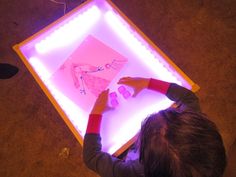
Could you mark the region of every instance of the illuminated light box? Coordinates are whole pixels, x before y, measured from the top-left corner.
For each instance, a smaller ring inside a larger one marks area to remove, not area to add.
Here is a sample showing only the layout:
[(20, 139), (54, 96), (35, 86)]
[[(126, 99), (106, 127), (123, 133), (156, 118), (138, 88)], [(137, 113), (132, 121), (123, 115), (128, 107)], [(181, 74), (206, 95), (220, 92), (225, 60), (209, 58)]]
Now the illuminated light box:
[(194, 91), (198, 90), (198, 86), (192, 81), (155, 45), (110, 1), (100, 0), (91, 0), (83, 4), (26, 40), (14, 46), (15, 50), (59, 113), (80, 143), (83, 144), (83, 138), (85, 133), (88, 120), (88, 116), (99, 93), (108, 87), (112, 93), (109, 100), (109, 104), (114, 107), (113, 111), (105, 113), (101, 127), (101, 131), (103, 150), (111, 154), (118, 155), (127, 149), (135, 140), (135, 138), (141, 126), (141, 122), (150, 114), (169, 107), (173, 104), (166, 96), (160, 94), (149, 90), (144, 91), (135, 98), (131, 97), (132, 89), (127, 87), (121, 87), (117, 83), (120, 78), (125, 76), (140, 77), (150, 77), (176, 83)]

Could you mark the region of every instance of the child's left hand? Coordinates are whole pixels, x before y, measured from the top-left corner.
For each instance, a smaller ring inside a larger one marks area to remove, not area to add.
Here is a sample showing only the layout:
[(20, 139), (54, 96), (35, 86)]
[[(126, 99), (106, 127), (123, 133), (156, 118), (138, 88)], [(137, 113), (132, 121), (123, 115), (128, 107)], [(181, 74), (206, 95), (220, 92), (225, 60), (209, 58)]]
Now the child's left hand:
[(111, 110), (112, 108), (108, 106), (108, 99), (109, 89), (106, 89), (108, 90), (103, 90), (105, 91), (101, 92), (97, 99), (91, 112), (91, 114), (102, 114), (106, 112), (107, 111)]

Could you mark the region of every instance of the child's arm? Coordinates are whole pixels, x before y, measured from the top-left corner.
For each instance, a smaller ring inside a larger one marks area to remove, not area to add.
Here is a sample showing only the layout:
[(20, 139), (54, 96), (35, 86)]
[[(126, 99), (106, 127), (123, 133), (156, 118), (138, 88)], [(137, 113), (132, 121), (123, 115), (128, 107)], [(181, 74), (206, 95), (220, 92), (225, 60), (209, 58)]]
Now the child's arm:
[(107, 106), (108, 89), (107, 91), (102, 92), (99, 96), (90, 114), (86, 132), (84, 139), (83, 150), (83, 157), (84, 161), (88, 168), (89, 168), (99, 174), (100, 176), (105, 177), (127, 177), (128, 173), (130, 177), (137, 176), (137, 174), (141, 173), (139, 172), (141, 168), (139, 163), (137, 162), (130, 162), (128, 163), (121, 160), (117, 158), (113, 157), (109, 154), (104, 152), (102, 152), (102, 147), (100, 133), (100, 127), (102, 119), (102, 114), (109, 109)]
[[(100, 126), (102, 119), (102, 114), (108, 109), (107, 104), (108, 90), (99, 95), (94, 107), (89, 117), (86, 134), (84, 138), (83, 153), (83, 158), (86, 165), (92, 170), (96, 172), (103, 177), (115, 177), (113, 176), (126, 177), (128, 173), (130, 177), (139, 175), (142, 176), (143, 170), (141, 165), (136, 161), (124, 162), (117, 158), (113, 157), (109, 154), (101, 151), (102, 147), (100, 133)], [(180, 104), (180, 107), (182, 110), (193, 109), (196, 111), (200, 111), (198, 100), (194, 93), (178, 85), (154, 79), (134, 78), (122, 78), (119, 82), (119, 84), (124, 84), (134, 88), (134, 94), (136, 95), (145, 88), (154, 90), (162, 93), (166, 95), (170, 99)]]
[(161, 93), (166, 95), (167, 97), (173, 101), (175, 101), (181, 110), (189, 110), (200, 111), (200, 107), (199, 104), (198, 99), (195, 94), (191, 91), (183, 87), (173, 83), (170, 83), (163, 81), (151, 78), (138, 78), (124, 77), (119, 80), (118, 84), (123, 84), (133, 88), (134, 90), (134, 95), (132, 96), (135, 96), (144, 89), (150, 89)]
[(195, 94), (191, 91), (185, 88), (174, 83), (170, 83), (154, 79), (150, 78), (148, 88), (154, 90), (155, 90), (164, 94), (171, 100), (176, 102), (178, 106), (179, 109), (183, 111), (187, 110), (200, 111), (200, 108), (199, 101)]
[(166, 95), (167, 95), (168, 98), (176, 102), (180, 110), (185, 111), (190, 110), (198, 112), (201, 112), (201, 110), (198, 97), (191, 91), (187, 89), (176, 84), (171, 84)]

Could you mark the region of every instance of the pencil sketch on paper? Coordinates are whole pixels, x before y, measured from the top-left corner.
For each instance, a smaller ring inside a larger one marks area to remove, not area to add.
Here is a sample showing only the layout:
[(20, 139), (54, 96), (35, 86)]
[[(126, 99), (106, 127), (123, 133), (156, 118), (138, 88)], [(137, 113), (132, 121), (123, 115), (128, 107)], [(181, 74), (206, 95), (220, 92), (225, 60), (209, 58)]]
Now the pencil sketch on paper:
[(97, 97), (103, 90), (107, 88), (110, 83), (114, 78), (122, 69), (128, 61), (126, 58), (102, 42), (90, 35), (80, 45), (53, 75), (51, 79), (52, 83), (66, 96), (79, 106), (88, 111), (94, 103)]

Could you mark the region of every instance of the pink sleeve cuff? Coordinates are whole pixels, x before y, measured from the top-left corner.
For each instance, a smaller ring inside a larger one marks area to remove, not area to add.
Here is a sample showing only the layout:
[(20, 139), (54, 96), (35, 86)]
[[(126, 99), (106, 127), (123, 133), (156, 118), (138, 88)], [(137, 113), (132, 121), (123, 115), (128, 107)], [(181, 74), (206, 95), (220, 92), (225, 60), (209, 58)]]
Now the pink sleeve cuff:
[(98, 114), (91, 114), (89, 115), (89, 119), (88, 121), (86, 133), (92, 133), (99, 134), (100, 132), (100, 128), (102, 117), (102, 115)]
[(169, 88), (170, 84), (171, 83), (167, 82), (151, 78), (149, 82), (148, 88), (152, 90), (158, 91), (159, 92), (163, 94), (166, 94)]

